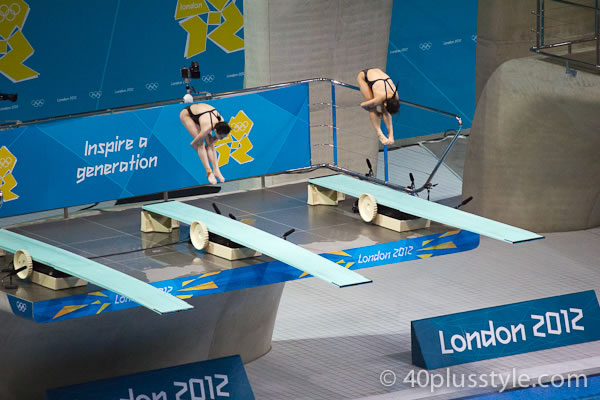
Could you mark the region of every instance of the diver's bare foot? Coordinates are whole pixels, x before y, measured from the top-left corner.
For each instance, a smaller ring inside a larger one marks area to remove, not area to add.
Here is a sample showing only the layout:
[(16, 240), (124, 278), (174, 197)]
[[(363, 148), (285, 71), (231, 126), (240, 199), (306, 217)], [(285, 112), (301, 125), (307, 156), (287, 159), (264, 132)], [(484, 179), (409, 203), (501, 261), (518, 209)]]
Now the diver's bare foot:
[(211, 173), (207, 175), (207, 177), (210, 183), (214, 185), (215, 184), (217, 184), (217, 181), (215, 177), (214, 173), (211, 172)]
[(221, 183), (224, 183), (225, 182), (225, 178), (223, 176), (220, 172), (216, 172), (215, 175)]

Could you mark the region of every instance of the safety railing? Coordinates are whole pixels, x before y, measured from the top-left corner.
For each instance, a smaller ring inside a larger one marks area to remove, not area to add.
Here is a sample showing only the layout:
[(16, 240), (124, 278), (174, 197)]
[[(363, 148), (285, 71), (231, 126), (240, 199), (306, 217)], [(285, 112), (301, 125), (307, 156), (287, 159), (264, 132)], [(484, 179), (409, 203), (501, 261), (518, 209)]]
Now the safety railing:
[[(415, 194), (432, 187), (431, 181), (460, 135), (462, 130), (462, 120), (458, 115), (445, 111), (408, 101), (400, 99), (400, 104), (456, 119), (458, 128), (450, 143), (422, 186), (418, 188), (411, 188), (395, 184), (389, 181), (388, 172), (388, 165), (387, 146), (384, 146), (384, 157), (385, 179), (381, 180), (374, 177), (361, 174), (339, 166), (338, 161), (338, 133), (335, 90), (336, 86), (349, 88), (353, 90), (360, 91), (358, 87), (334, 79), (324, 78), (311, 78), (308, 79), (261, 86), (214, 94), (208, 93), (194, 96), (194, 102), (228, 97), (303, 84), (308, 84), (316, 82), (329, 82), (331, 86), (331, 103), (322, 103), (331, 107), (332, 126), (332, 135), (333, 164), (326, 163), (314, 165), (310, 167), (293, 170), (287, 172), (300, 172), (304, 170), (314, 169), (322, 167), (388, 186), (411, 194)], [(118, 113), (147, 108), (182, 103), (181, 99), (170, 100), (148, 103), (139, 105), (122, 107), (47, 118), (22, 122), (16, 121), (0, 126), (0, 130), (6, 130), (36, 124), (64, 119)]]
[(599, 0), (537, 0), (537, 8), (533, 13), (536, 17), (536, 44), (529, 51), (564, 61), (569, 73), (576, 73), (570, 69), (571, 64), (589, 68), (594, 72), (600, 72), (600, 15)]
[(356, 86), (332, 79), (318, 78), (318, 80), (327, 81), (331, 81), (331, 97), (332, 101), (331, 105), (333, 137), (333, 165), (323, 165), (324, 167), (363, 179), (388, 186), (398, 190), (401, 190), (411, 194), (415, 194), (432, 187), (432, 179), (445, 160), (451, 149), (462, 132), (462, 120), (458, 115), (445, 111), (401, 99), (399, 100), (400, 104), (449, 117), (455, 119), (459, 125), (450, 143), (436, 164), (423, 185), (417, 188), (411, 188), (395, 184), (389, 181), (388, 147), (384, 145), (384, 180), (369, 176), (363, 175), (347, 169), (340, 167), (337, 162), (337, 154), (338, 150), (337, 139), (337, 128), (335, 86), (346, 87), (358, 91), (361, 89)]

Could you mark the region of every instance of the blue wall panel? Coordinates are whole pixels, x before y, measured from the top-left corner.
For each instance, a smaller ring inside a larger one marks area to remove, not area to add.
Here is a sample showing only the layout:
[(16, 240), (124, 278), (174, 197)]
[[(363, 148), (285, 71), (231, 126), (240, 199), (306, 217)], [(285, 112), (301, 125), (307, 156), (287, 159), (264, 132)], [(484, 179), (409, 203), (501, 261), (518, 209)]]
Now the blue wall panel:
[[(206, 174), (196, 151), (188, 144), (193, 140), (178, 118), (183, 104), (171, 105), (105, 115), (74, 118), (42, 123), (0, 132), (0, 187), (6, 200), (0, 211), (0, 217), (183, 188), (207, 184)], [(229, 180), (274, 173), (310, 166), (310, 151), (308, 97), (307, 85), (300, 85), (266, 92), (219, 99), (206, 102), (217, 108), (232, 127), (229, 137), (215, 143), (223, 176)]]
[[(477, 0), (394, 0), (386, 71), (394, 81), (398, 83), (399, 98), (456, 114), (462, 117), (465, 129), (470, 127), (475, 107), (475, 54), (477, 35)], [(437, 133), (456, 128), (456, 123), (447, 117), (404, 106), (394, 118), (394, 135), (396, 139)]]
[(7, 26), (8, 21), (0, 22), (0, 42), (8, 40), (6, 47), (0, 46), (0, 90), (4, 93), (19, 93), (18, 103), (0, 102), (0, 120), (29, 120), (170, 99), (181, 98), (185, 93), (185, 86), (180, 76), (180, 67), (189, 66), (192, 60), (199, 62), (203, 78), (192, 82), (195, 89), (214, 93), (238, 89), (243, 86), (244, 61), (242, 0), (90, 0), (83, 2), (72, 0), (61, 0), (50, 2), (43, 0), (14, 0), (14, 22)]

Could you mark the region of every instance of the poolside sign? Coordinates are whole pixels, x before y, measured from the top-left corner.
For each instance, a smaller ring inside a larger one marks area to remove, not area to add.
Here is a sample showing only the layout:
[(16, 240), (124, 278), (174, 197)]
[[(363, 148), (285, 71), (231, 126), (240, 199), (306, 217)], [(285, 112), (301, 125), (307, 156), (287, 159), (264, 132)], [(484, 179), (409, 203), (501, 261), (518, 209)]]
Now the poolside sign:
[(243, 364), (239, 355), (188, 364), (88, 383), (47, 391), (46, 400), (75, 400), (79, 399), (94, 400), (114, 399), (119, 400), (153, 400), (188, 399), (235, 400), (239, 399), (250, 400), (254, 398)]
[(483, 360), (592, 341), (600, 339), (600, 309), (596, 295), (593, 290), (500, 306), (431, 318), (411, 322), (412, 363), (426, 369), (434, 369), (459, 364)]

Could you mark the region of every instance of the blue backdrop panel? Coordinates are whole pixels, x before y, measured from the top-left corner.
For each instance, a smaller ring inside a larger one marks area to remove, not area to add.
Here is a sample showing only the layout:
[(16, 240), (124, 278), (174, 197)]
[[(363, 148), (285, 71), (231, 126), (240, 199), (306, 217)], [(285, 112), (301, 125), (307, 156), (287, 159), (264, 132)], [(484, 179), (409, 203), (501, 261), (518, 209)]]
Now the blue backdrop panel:
[(413, 364), (426, 369), (434, 369), (464, 363), (490, 359), (591, 341), (600, 340), (600, 309), (596, 295), (593, 290), (534, 300), (454, 314), (425, 319), (411, 322), (412, 358)]
[[(477, 0), (394, 0), (386, 71), (394, 81), (398, 83), (399, 98), (460, 115), (466, 128), (470, 127), (475, 107), (475, 56), (477, 33)], [(455, 122), (446, 117), (405, 106), (394, 117), (394, 135), (396, 139), (437, 133), (456, 128)]]
[(49, 390), (46, 396), (46, 400), (64, 400), (85, 399), (89, 400), (118, 399), (126, 400), (159, 399), (205, 399), (224, 400), (243, 399), (252, 400), (254, 396), (243, 365), (239, 355), (227, 357), (150, 371), (57, 389)]
[(185, 86), (180, 76), (180, 67), (189, 66), (192, 61), (198, 61), (203, 77), (192, 82), (195, 89), (215, 93), (243, 88), (244, 61), (242, 0), (89, 0), (83, 3), (75, 0), (62, 0), (50, 2), (43, 0), (14, 0), (14, 22), (5, 21), (0, 24), (0, 41), (8, 39), (8, 46), (0, 46), (0, 86), (3, 93), (19, 93), (18, 103), (1, 102), (0, 107), (0, 120), (29, 120), (178, 98), (185, 94)]
[[(193, 139), (178, 119), (184, 105), (178, 104), (120, 113), (68, 119), (29, 126), (0, 132), (0, 188), (4, 194), (5, 204), (0, 210), (0, 217), (183, 188), (208, 183), (205, 171), (196, 152), (189, 144)], [(310, 165), (308, 94), (307, 84), (265, 92), (214, 100), (207, 102), (217, 108), (232, 127), (232, 132), (227, 138), (215, 144), (223, 175), (229, 180), (269, 174)]]

